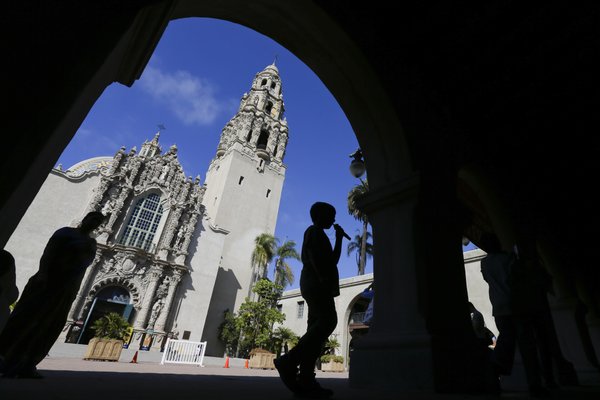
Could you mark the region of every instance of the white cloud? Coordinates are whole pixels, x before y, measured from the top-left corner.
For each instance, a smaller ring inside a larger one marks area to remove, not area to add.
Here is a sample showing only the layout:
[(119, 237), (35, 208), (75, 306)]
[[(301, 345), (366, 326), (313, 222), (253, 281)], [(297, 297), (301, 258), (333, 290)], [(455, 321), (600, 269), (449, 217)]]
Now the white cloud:
[(210, 125), (227, 104), (222, 104), (215, 98), (215, 87), (209, 81), (194, 76), (187, 71), (177, 71), (171, 74), (154, 67), (147, 67), (139, 83), (141, 89), (152, 96), (157, 101), (163, 104), (186, 125)]

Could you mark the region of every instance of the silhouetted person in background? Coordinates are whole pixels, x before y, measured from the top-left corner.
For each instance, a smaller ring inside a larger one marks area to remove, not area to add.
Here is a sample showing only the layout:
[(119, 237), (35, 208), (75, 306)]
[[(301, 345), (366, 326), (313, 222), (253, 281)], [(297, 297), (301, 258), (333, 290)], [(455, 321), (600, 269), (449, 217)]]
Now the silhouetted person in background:
[(552, 278), (541, 263), (534, 243), (525, 241), (519, 244), (517, 258), (517, 267), (512, 275), (513, 287), (513, 310), (516, 315), (523, 316), (532, 322), (539, 353), (544, 381), (547, 387), (556, 387), (554, 372), (554, 365), (558, 372), (559, 382), (564, 385), (573, 386), (578, 385), (578, 379), (574, 367), (564, 356), (559, 344), (548, 300), (548, 293), (553, 293)]
[(374, 296), (373, 284), (371, 284), (361, 293), (361, 297), (362, 297), (368, 300), (368, 305), (364, 315), (363, 323), (368, 326), (371, 326), (373, 319)]
[(58, 337), (66, 322), (69, 310), (78, 291), (86, 269), (92, 262), (96, 253), (96, 240), (90, 237), (90, 233), (100, 226), (105, 219), (102, 213), (94, 211), (87, 214), (77, 228), (64, 227), (57, 230), (48, 241), (41, 258), (38, 272), (30, 278), (5, 327), (0, 336), (0, 355), (4, 358), (3, 377), (32, 378), (42, 378), (35, 366), (43, 360)]
[[(336, 211), (332, 205), (322, 202), (317, 202), (310, 208), (310, 213), (313, 224), (307, 228), (304, 234), (301, 256), (303, 267), (301, 272), (300, 287), (301, 293), (307, 304), (308, 310), (307, 331), (300, 339), (297, 345), (286, 354), (274, 360), (274, 364), (287, 387), (295, 393), (297, 397), (316, 398), (325, 398), (333, 395), (333, 391), (321, 387), (315, 378), (315, 364), (324, 346), (337, 324), (337, 315), (334, 301), (334, 297), (339, 296), (339, 275), (337, 267), (341, 252), (341, 245), (343, 236), (349, 238), (342, 228), (334, 224)], [(333, 248), (324, 231), (334, 225), (336, 240)]]
[(10, 314), (10, 306), (17, 300), (19, 292), (16, 283), (15, 260), (11, 253), (3, 249), (0, 252), (0, 332), (2, 332)]
[(482, 313), (469, 301), (469, 310), (474, 333), (480, 343), (486, 347), (494, 346), (495, 342), (495, 335), (487, 327)]
[(516, 258), (514, 254), (502, 251), (500, 244), (494, 235), (484, 234), (481, 239), (481, 246), (488, 254), (481, 260), (481, 272), (484, 279), (488, 284), (490, 301), (492, 305), (492, 312), (498, 331), (493, 357), (493, 362), (498, 375), (510, 375), (513, 365), (516, 340), (516, 332), (512, 315), (511, 305), (510, 274)]
[(518, 345), (524, 367), (530, 394), (534, 397), (545, 397), (550, 396), (548, 390), (542, 386), (540, 364), (533, 319), (531, 315), (534, 306), (526, 303), (525, 292), (530, 284), (529, 279), (524, 276), (523, 269), (518, 265), (516, 252), (504, 252), (495, 234), (484, 234), (481, 239), (481, 246), (487, 254), (481, 261), (481, 270), (484, 280), (489, 284), (489, 294), (495, 320), (499, 332), (492, 360), (499, 375), (511, 375), (513, 367), (516, 343)]

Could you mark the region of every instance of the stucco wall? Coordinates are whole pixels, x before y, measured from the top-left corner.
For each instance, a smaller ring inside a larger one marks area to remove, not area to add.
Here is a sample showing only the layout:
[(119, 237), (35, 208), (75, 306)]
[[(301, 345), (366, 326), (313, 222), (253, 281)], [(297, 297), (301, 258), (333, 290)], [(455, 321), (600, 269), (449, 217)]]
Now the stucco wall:
[[(349, 340), (350, 340), (348, 327), (350, 315), (353, 306), (360, 295), (373, 281), (373, 274), (365, 274), (365, 275), (346, 278), (340, 280), (340, 296), (335, 298), (335, 304), (338, 317), (338, 323), (332, 335), (335, 335), (340, 345), (338, 352), (347, 361), (347, 352)], [(284, 292), (280, 304), (282, 307), (282, 311), (286, 316), (286, 320), (282, 325), (291, 330), (301, 337), (306, 331), (308, 309), (306, 303), (304, 306), (304, 313), (302, 318), (297, 317), (298, 302), (303, 301), (299, 288)]]
[(463, 254), (465, 262), (465, 271), (468, 295), (469, 299), (478, 310), (483, 314), (486, 325), (489, 329), (497, 335), (498, 333), (492, 314), (492, 307), (489, 298), (489, 289), (488, 285), (483, 278), (481, 272), (481, 260), (487, 255), (483, 250), (478, 249), (469, 251)]
[(178, 309), (176, 313), (177, 329), (182, 336), (185, 331), (191, 331), (190, 340), (195, 341), (207, 340), (207, 346), (213, 346), (217, 338), (210, 335), (207, 337), (203, 334), (211, 298), (220, 263), (223, 245), (227, 232), (211, 227), (209, 219), (205, 217), (198, 224), (190, 245), (190, 274), (183, 277), (177, 295), (177, 305)]
[(93, 189), (97, 186), (100, 179), (98, 173), (92, 173), (76, 180), (69, 179), (63, 173), (53, 170), (49, 175), (9, 240), (5, 248), (14, 255), (16, 264), (17, 285), (21, 293), (31, 275), (37, 272), (39, 265), (39, 261), (48, 240), (57, 229), (66, 226), (76, 226), (81, 219), (92, 196)]
[[(276, 224), (284, 176), (265, 168), (263, 172), (257, 171), (258, 161), (235, 150), (225, 155), (217, 161), (219, 168), (213, 165), (207, 175), (207, 189), (203, 203), (206, 207), (207, 213), (215, 225), (228, 231), (222, 251), (221, 268), (217, 277), (211, 301), (209, 314), (204, 328), (206, 339), (216, 344), (216, 332), (223, 319), (223, 314), (226, 310), (235, 311), (250, 293), (252, 274), (251, 255), (254, 248), (255, 237), (263, 233), (274, 233)], [(224, 351), (224, 347), (218, 348), (208, 345), (207, 355), (222, 356)], [(240, 177), (244, 178), (240, 185)], [(267, 190), (271, 190), (267, 198)]]

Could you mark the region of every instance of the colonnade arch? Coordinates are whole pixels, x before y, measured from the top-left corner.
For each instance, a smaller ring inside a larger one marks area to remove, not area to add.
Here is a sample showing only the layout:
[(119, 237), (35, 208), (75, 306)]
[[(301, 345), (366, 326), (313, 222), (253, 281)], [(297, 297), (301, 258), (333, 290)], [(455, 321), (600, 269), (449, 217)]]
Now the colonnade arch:
[[(440, 388), (448, 391), (454, 379), (446, 380), (434, 374), (434, 369), (443, 369), (454, 356), (444, 344), (444, 326), (452, 317), (463, 314), (459, 305), (466, 294), (463, 276), (455, 272), (462, 268), (460, 238), (462, 233), (452, 220), (455, 209), (452, 196), (456, 186), (456, 166), (439, 164), (417, 173), (413, 155), (394, 104), (367, 60), (349, 37), (322, 10), (312, 3), (265, 0), (256, 4), (238, 0), (202, 1), (181, 0), (152, 2), (128, 6), (98, 46), (95, 58), (82, 64), (82, 73), (73, 79), (76, 92), (39, 114), (54, 112), (53, 118), (47, 120), (48, 139), (38, 150), (23, 179), (3, 205), (1, 215), (17, 214), (6, 219), (13, 228), (35, 194), (31, 188), (39, 187), (53, 164), (104, 89), (114, 81), (130, 86), (138, 79), (169, 21), (174, 19), (192, 17), (211, 17), (238, 23), (260, 32), (282, 44), (312, 69), (334, 96), (350, 121), (367, 161), (371, 193), (361, 202), (372, 223), (375, 250), (374, 271), (376, 278), (378, 325), (356, 351), (350, 381), (357, 385), (389, 385), (420, 389)], [(442, 287), (432, 284), (432, 275), (448, 265), (453, 267), (444, 271), (444, 277), (451, 278), (444, 288), (448, 306), (441, 309), (437, 291)], [(458, 337), (469, 325), (465, 314), (458, 319)], [(440, 247), (439, 253), (433, 256), (425, 253), (429, 246)], [(454, 351), (462, 351), (465, 347), (458, 346)], [(81, 34), (95, 35), (90, 30)], [(463, 387), (460, 378), (456, 387)], [(17, 205), (19, 199), (24, 206)]]

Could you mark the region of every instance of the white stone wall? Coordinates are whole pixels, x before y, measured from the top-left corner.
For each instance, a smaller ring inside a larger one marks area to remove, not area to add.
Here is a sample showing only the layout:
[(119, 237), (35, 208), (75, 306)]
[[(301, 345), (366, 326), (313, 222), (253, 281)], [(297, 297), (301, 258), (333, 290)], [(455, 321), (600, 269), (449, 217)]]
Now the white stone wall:
[[(249, 294), (252, 277), (251, 255), (254, 248), (254, 240), (258, 235), (266, 232), (273, 234), (275, 230), (284, 177), (284, 168), (279, 174), (266, 167), (262, 173), (257, 170), (258, 161), (236, 150), (228, 152), (214, 163), (220, 167), (213, 166), (207, 175), (204, 203), (208, 215), (216, 226), (229, 231), (224, 244), (221, 263), (222, 271), (217, 281), (211, 302), (209, 316), (206, 323), (204, 340), (215, 343), (218, 327), (223, 321), (223, 312), (227, 310), (236, 311)], [(207, 355), (222, 356), (222, 349), (212, 347), (208, 344)], [(266, 191), (270, 190), (269, 197)], [(240, 182), (242, 175), (244, 179)]]
[(81, 219), (96, 187), (100, 179), (98, 173), (90, 174), (76, 180), (67, 178), (63, 173), (52, 170), (6, 245), (5, 249), (12, 253), (15, 258), (16, 266), (16, 283), (21, 293), (29, 278), (38, 271), (40, 259), (46, 244), (53, 233), (58, 229), (65, 226), (76, 226)]
[[(341, 346), (338, 350), (338, 354), (343, 356), (346, 362), (350, 337), (348, 326), (352, 309), (361, 294), (373, 281), (373, 274), (365, 274), (365, 275), (346, 278), (340, 280), (340, 296), (335, 298), (335, 304), (338, 317), (338, 323), (332, 335), (335, 335)], [(301, 336), (306, 332), (308, 311), (306, 303), (304, 305), (304, 313), (302, 319), (297, 317), (298, 302), (303, 301), (299, 289), (296, 289), (284, 292), (280, 303), (282, 307), (282, 311), (286, 316), (286, 320), (282, 325), (291, 330), (298, 335)]]
[[(177, 295), (177, 307), (175, 319), (177, 323), (177, 329), (181, 338), (184, 331), (191, 331), (190, 341), (200, 341), (203, 336), (206, 319), (220, 263), (223, 246), (228, 232), (211, 227), (210, 219), (204, 218), (198, 225), (191, 242), (190, 249), (190, 274), (183, 277)], [(209, 336), (209, 340), (213, 343), (216, 338)]]

